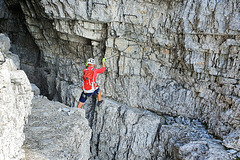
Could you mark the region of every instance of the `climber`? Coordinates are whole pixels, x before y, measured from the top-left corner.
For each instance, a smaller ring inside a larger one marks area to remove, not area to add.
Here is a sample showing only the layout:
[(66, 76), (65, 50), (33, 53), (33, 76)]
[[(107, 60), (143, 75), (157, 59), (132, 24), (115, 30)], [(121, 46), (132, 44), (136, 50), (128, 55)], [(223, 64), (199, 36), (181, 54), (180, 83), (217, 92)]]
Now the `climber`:
[(99, 107), (103, 102), (103, 100), (101, 100), (101, 92), (97, 83), (96, 84), (97, 74), (102, 73), (105, 71), (105, 58), (102, 59), (102, 68), (100, 69), (93, 68), (95, 67), (95, 60), (92, 58), (91, 58), (87, 60), (86, 67), (83, 71), (83, 85), (82, 87), (83, 91), (79, 100), (77, 108), (81, 108), (87, 99), (89, 97), (93, 95), (97, 95), (98, 101), (97, 106)]

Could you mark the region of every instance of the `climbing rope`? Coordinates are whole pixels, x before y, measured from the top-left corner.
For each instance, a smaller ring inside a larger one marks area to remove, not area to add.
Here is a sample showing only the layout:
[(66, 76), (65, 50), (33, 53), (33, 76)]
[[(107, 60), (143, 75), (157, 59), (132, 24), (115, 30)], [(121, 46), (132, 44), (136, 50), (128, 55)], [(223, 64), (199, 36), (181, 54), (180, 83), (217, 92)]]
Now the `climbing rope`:
[(109, 57), (104, 58), (106, 59), (110, 59), (114, 57), (118, 56), (118, 54), (116, 54)]

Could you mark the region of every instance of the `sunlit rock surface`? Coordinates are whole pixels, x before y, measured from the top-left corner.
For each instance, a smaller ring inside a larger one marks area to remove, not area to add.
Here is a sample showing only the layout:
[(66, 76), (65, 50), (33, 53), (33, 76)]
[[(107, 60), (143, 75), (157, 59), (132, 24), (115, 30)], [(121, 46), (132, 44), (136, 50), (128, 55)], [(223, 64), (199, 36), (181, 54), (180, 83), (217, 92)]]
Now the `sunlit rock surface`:
[(24, 136), (23, 129), (26, 122), (27, 124), (27, 118), (31, 111), (31, 102), (33, 95), (29, 80), (23, 70), (19, 70), (20, 64), (18, 56), (14, 54), (9, 51), (10, 47), (10, 39), (6, 36), (4, 34), (0, 34), (0, 160), (17, 160), (24, 157), (24, 152), (21, 148), (25, 139), (25, 134)]

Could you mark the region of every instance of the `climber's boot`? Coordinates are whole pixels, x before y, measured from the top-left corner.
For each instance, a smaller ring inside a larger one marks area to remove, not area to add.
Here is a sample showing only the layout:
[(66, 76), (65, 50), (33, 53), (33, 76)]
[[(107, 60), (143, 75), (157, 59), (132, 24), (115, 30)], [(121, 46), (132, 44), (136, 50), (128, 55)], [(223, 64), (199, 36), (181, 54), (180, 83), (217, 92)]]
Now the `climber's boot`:
[(103, 105), (103, 100), (99, 101), (98, 100), (97, 106), (100, 107)]

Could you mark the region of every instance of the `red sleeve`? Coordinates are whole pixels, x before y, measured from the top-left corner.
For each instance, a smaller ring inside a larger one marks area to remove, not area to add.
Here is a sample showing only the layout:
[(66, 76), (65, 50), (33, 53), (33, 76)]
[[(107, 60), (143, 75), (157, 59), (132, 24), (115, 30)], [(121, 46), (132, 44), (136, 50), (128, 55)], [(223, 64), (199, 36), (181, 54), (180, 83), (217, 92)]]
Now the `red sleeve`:
[(105, 67), (100, 68), (102, 69), (97, 69), (95, 70), (97, 74), (98, 73), (103, 73), (105, 71)]
[(85, 68), (83, 71), (83, 76), (85, 72)]

